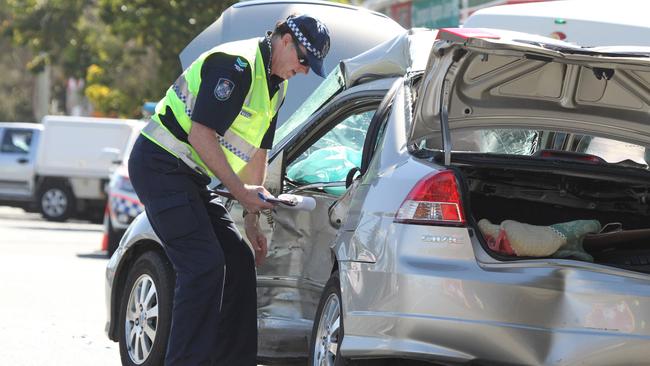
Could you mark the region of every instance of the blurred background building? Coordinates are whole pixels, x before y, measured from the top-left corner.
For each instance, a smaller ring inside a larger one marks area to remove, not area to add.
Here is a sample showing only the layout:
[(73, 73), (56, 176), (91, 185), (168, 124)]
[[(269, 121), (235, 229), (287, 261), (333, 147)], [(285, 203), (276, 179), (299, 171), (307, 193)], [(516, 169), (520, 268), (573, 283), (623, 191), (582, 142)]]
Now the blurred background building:
[(437, 28), (446, 27), (455, 27), (463, 23), (464, 20), (475, 11), (482, 8), (499, 5), (523, 3), (544, 1), (546, 0), (366, 0), (361, 3), (361, 6), (386, 14), (406, 28), (417, 27)]

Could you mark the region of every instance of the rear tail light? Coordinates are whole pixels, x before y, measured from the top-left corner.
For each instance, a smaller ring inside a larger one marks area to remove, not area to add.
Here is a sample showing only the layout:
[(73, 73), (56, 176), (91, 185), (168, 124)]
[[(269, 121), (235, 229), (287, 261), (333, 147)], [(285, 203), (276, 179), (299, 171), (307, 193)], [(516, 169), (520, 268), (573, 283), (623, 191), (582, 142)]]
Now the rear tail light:
[(448, 170), (433, 173), (420, 180), (409, 193), (400, 207), (395, 218), (395, 222), (431, 225), (454, 225), (461, 226), (466, 224), (465, 220), (457, 181), (453, 172)]

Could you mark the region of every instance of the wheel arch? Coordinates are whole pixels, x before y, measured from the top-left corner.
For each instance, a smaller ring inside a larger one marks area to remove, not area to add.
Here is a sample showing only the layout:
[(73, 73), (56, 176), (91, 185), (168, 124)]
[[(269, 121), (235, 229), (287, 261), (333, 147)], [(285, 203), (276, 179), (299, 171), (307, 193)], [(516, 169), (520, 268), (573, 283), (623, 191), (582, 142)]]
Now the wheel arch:
[(339, 262), (336, 254), (334, 250), (332, 250), (331, 252), (332, 260), (332, 264), (333, 262), (332, 268), (330, 272), (330, 275), (339, 270)]
[(153, 240), (146, 239), (135, 243), (124, 253), (119, 265), (116, 270), (111, 293), (110, 308), (110, 322), (108, 330), (108, 338), (114, 341), (119, 341), (118, 331), (119, 313), (119, 305), (122, 303), (123, 289), (130, 271), (136, 261), (145, 253), (153, 252), (160, 256), (171, 269), (172, 265), (161, 244)]
[(45, 187), (50, 185), (61, 184), (72, 191), (73, 195), (74, 195), (73, 187), (68, 178), (64, 177), (50, 176), (37, 176), (35, 179), (36, 186), (35, 187), (35, 192), (39, 192)]

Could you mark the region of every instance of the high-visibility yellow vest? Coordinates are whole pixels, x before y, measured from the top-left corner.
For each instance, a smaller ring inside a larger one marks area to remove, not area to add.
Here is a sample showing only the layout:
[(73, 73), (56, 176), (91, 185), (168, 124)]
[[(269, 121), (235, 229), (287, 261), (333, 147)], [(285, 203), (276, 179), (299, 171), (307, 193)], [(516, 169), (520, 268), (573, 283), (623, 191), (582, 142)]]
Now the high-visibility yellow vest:
[[(169, 106), (181, 127), (188, 135), (192, 125), (191, 115), (201, 83), (201, 67), (208, 56), (214, 53), (225, 53), (245, 60), (236, 59), (240, 66), (246, 67), (246, 63), (250, 65), (251, 75), (251, 84), (240, 112), (230, 127), (223, 136), (217, 135), (219, 142), (229, 164), (237, 175), (260, 148), (262, 140), (281, 104), (286, 94), (287, 84), (286, 80), (280, 84), (279, 90), (271, 100), (267, 80), (267, 73), (259, 47), (259, 38), (227, 43), (217, 46), (199, 56), (183, 73), (167, 91), (165, 97), (159, 101), (152, 119), (166, 130), (159, 117)], [(204, 169), (209, 175), (214, 176), (213, 172), (208, 168), (191, 145), (179, 141), (187, 146), (191, 152), (191, 159)], [(179, 157), (174, 150), (143, 131), (143, 135), (172, 154)]]

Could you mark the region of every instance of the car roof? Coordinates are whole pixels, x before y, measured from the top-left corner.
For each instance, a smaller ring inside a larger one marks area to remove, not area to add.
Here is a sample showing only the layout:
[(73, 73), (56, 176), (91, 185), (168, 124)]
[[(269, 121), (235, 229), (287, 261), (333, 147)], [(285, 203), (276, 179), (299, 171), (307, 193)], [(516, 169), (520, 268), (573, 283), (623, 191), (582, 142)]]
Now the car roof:
[(650, 10), (650, 2), (643, 0), (618, 0), (614, 3), (610, 0), (574, 0), (570, 1), (548, 1), (532, 3), (506, 5), (490, 7), (476, 11), (465, 21), (464, 26), (471, 28), (500, 28), (549, 36), (555, 32), (562, 32), (567, 36), (566, 40), (584, 46), (606, 46), (626, 44), (631, 45), (650, 46), (650, 28), (647, 17)]
[(425, 69), (430, 51), (436, 37), (437, 31), (424, 28), (413, 28), (352, 58), (341, 61), (346, 88), (369, 80), (392, 77), (400, 77), (412, 72), (419, 72)]
[[(181, 64), (184, 69), (203, 52), (219, 44), (236, 40), (263, 36), (267, 30), (272, 30), (278, 20), (284, 19), (292, 13), (306, 13), (318, 17), (330, 30), (331, 44), (329, 53), (325, 60), (325, 70), (330, 73), (341, 60), (352, 57), (405, 31), (398, 23), (382, 14), (357, 7), (322, 1), (253, 1), (238, 3), (225, 10), (217, 20), (187, 45), (180, 55)], [(282, 124), (300, 105), (323, 80), (311, 71), (308, 76), (300, 75), (290, 79), (287, 96), (278, 116), (278, 124)]]
[(574, 19), (599, 22), (607, 22), (628, 25), (638, 25), (647, 26), (647, 15), (642, 12), (633, 11), (636, 7), (639, 11), (648, 2), (644, 0), (616, 0), (616, 6), (612, 6), (612, 0), (574, 0), (566, 1), (546, 1), (488, 7), (478, 10), (471, 15), (468, 19), (490, 14), (513, 15), (519, 16), (557, 18), (567, 21)]

